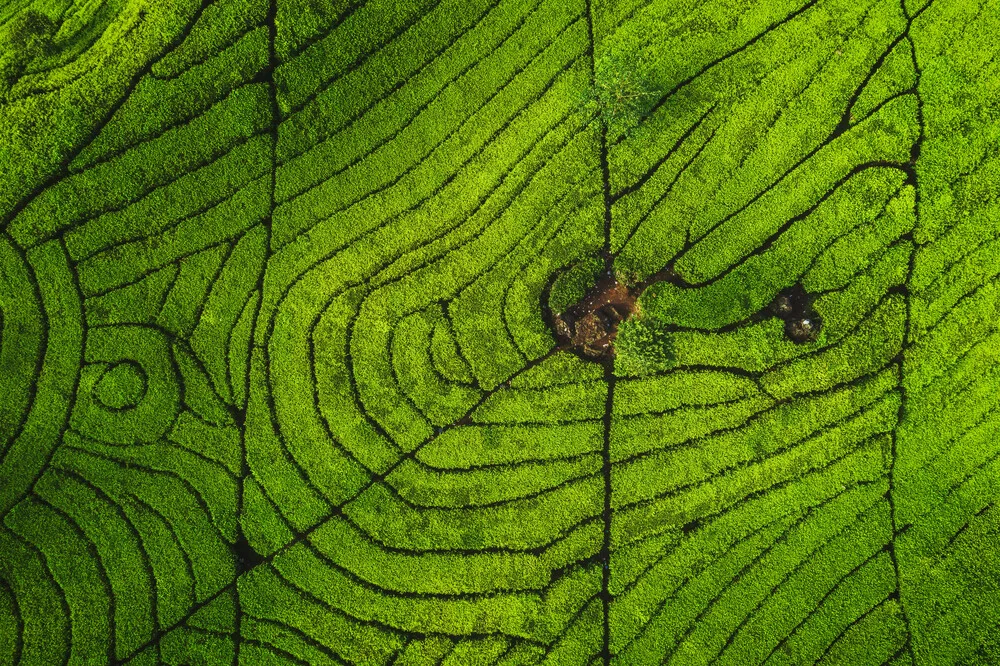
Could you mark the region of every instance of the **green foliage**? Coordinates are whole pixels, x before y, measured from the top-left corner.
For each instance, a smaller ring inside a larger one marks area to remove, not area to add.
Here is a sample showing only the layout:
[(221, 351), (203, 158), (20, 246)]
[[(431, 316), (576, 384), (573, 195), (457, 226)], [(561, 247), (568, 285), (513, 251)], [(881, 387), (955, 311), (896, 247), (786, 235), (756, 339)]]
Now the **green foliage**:
[[(706, 0), (365, 0), (32, 0), (0, 4), (0, 664), (61, 664), (472, 664), (963, 665), (1000, 663), (997, 524), (1000, 493), (1000, 223), (1000, 102), (997, 6), (957, 0)], [(641, 292), (637, 313), (619, 326), (613, 362), (594, 362), (560, 347), (545, 318), (578, 302), (607, 268)], [(774, 297), (791, 292), (806, 301), (822, 327), (811, 340), (791, 340)]]
[(633, 58), (617, 55), (608, 55), (596, 60), (594, 66), (594, 79), (585, 101), (595, 108), (601, 121), (612, 136), (620, 136), (629, 132), (636, 127), (655, 101), (656, 92), (643, 75), (641, 65)]
[(0, 44), (0, 92), (6, 92), (10, 89), (32, 61), (38, 57), (50, 54), (54, 49), (53, 38), (57, 27), (49, 16), (34, 9), (30, 9), (19, 14), (4, 28), (4, 38)]
[(615, 373), (626, 376), (644, 375), (669, 370), (677, 360), (670, 335), (665, 331), (662, 323), (652, 318), (639, 315), (623, 321), (619, 326), (615, 342)]
[(557, 313), (565, 312), (567, 308), (583, 299), (591, 288), (596, 284), (605, 265), (603, 260), (595, 255), (582, 259), (557, 277), (552, 286), (549, 299), (549, 306), (552, 312)]
[(146, 379), (140, 365), (128, 362), (122, 362), (109, 365), (94, 385), (94, 397), (102, 405), (110, 409), (118, 410), (136, 407), (142, 399), (146, 390)]

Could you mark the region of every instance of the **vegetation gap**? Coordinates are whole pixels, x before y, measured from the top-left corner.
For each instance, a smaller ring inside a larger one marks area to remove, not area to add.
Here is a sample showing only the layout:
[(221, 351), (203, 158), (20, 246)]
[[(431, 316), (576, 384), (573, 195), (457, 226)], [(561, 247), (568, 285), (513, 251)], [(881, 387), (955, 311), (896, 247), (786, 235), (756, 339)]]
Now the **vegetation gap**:
[[(901, 290), (905, 307), (904, 329), (901, 349), (895, 361), (899, 370), (900, 403), (896, 424), (891, 433), (891, 450), (887, 497), (890, 506), (891, 536), (889, 552), (895, 576), (896, 594), (906, 631), (906, 641), (903, 649), (909, 653), (911, 661), (915, 662), (910, 621), (902, 595), (900, 571), (895, 547), (897, 537), (908, 529), (911, 525), (898, 525), (895, 501), (895, 465), (897, 454), (898, 432), (907, 412), (907, 392), (905, 383), (904, 366), (906, 348), (911, 341), (912, 296), (910, 290), (915, 263), (916, 247), (912, 230), (908, 235), (911, 246), (906, 275)], [(903, 36), (909, 44), (914, 76), (913, 90), (917, 103), (918, 136), (912, 148), (909, 167), (907, 171), (908, 181), (914, 188), (914, 226), (920, 218), (920, 189), (917, 185), (916, 165), (919, 158), (925, 134), (925, 124), (923, 112), (923, 101), (920, 91), (921, 72), (916, 55), (916, 45), (910, 33), (914, 21), (933, 1), (929, 2), (916, 12), (910, 13), (904, 0), (900, 0), (900, 8), (907, 21)]]
[[(603, 523), (603, 540), (599, 559), (602, 569), (601, 595), (603, 610), (603, 639), (601, 653), (603, 662), (606, 666), (611, 662), (610, 641), (610, 556), (612, 511), (611, 506), (611, 467), (610, 446), (611, 422), (615, 383), (613, 353), (603, 360), (604, 376), (607, 387), (607, 395), (603, 420), (602, 473), (604, 484)], [(603, 240), (601, 253), (604, 261), (605, 275), (612, 276), (614, 271), (614, 257), (611, 250), (611, 211), (610, 172), (608, 158), (608, 147), (607, 124), (602, 122), (600, 126), (600, 154), (603, 206)], [(586, 0), (586, 9), (589, 43), (591, 85), (595, 80), (595, 42), (592, 1)]]
[(604, 364), (604, 377), (607, 387), (607, 393), (603, 423), (603, 445), (602, 449), (604, 488), (603, 523), (603, 541), (600, 558), (602, 565), (602, 582), (601, 595), (603, 607), (603, 635), (602, 656), (604, 665), (610, 664), (611, 657), (610, 648), (610, 605), (611, 601), (610, 586), (610, 553), (612, 508), (611, 507), (611, 474), (610, 441), (615, 382), (613, 355)]
[[(270, 0), (266, 20), (268, 31), (268, 60), (266, 68), (258, 77), (267, 85), (270, 108), (270, 177), (268, 211), (262, 221), (264, 229), (264, 255), (256, 286), (256, 303), (252, 320), (251, 331), (256, 329), (263, 300), (264, 278), (271, 253), (272, 219), (276, 205), (276, 172), (277, 168), (276, 153), (280, 117), (274, 75), (277, 66), (276, 45), (276, 32), (277, 0)], [(250, 398), (249, 367), (244, 378), (243, 404), (235, 410), (240, 431), (240, 446), (241, 466), (237, 492), (237, 542), (235, 546), (236, 562), (236, 575), (232, 591), (235, 609), (233, 666), (240, 664), (240, 649), (242, 641), (242, 609), (238, 582), (240, 577), (263, 562), (264, 558), (249, 545), (243, 529), (245, 483), (250, 474), (247, 452), (245, 420)]]

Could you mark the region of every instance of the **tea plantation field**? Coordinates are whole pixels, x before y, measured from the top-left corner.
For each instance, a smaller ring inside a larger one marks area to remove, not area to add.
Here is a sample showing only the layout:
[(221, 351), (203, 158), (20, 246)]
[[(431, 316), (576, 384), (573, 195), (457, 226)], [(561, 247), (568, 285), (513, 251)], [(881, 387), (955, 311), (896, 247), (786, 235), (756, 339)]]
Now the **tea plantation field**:
[(730, 665), (919, 666), (1000, 663), (1000, 0), (0, 0), (0, 665)]

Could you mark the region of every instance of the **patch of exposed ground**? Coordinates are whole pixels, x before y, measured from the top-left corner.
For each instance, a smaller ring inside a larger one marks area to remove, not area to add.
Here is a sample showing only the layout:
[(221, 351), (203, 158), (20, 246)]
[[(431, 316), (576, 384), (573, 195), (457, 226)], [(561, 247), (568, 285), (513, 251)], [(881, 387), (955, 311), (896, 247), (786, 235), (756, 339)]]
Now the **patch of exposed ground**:
[(779, 293), (766, 310), (766, 313), (784, 320), (786, 337), (799, 344), (815, 341), (821, 326), (821, 320), (812, 308), (810, 298), (801, 285), (796, 285)]
[[(560, 346), (597, 362), (607, 361), (615, 356), (614, 343), (620, 323), (636, 314), (638, 298), (647, 287), (661, 281), (684, 284), (671, 269), (665, 269), (643, 282), (630, 287), (608, 272), (592, 287), (582, 299), (561, 313), (551, 313), (551, 326), (557, 336)], [(812, 307), (810, 298), (800, 284), (781, 291), (770, 304), (751, 319), (758, 320), (765, 317), (777, 317), (785, 323), (785, 334), (790, 340), (801, 344), (811, 342), (817, 338), (822, 322)]]
[(596, 361), (610, 359), (614, 353), (613, 343), (620, 323), (634, 314), (639, 291), (630, 289), (612, 275), (605, 274), (582, 300), (568, 308), (565, 312), (552, 314), (552, 326), (561, 345)]

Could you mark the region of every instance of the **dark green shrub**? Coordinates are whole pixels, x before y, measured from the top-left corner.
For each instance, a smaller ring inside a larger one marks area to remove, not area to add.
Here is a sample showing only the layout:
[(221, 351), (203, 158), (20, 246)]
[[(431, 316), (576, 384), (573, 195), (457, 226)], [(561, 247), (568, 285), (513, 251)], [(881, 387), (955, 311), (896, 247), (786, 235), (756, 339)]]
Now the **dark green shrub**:
[(7, 91), (24, 72), (28, 64), (37, 57), (49, 54), (53, 51), (53, 36), (58, 28), (48, 16), (35, 10), (27, 10), (14, 19), (9, 27), (0, 52), (0, 90)]
[(603, 260), (596, 256), (590, 256), (581, 260), (563, 273), (554, 281), (550, 294), (549, 305), (553, 313), (560, 313), (565, 312), (567, 308), (583, 299), (599, 278), (604, 266)]
[(615, 369), (618, 374), (631, 376), (648, 374), (672, 368), (676, 359), (672, 342), (669, 336), (655, 319), (638, 316), (623, 321), (619, 326), (615, 344), (616, 355), (615, 360)]
[(588, 101), (593, 104), (609, 134), (626, 134), (637, 125), (655, 98), (650, 85), (642, 73), (641, 67), (634, 59), (620, 56), (606, 56), (595, 63), (593, 84), (588, 94)]

